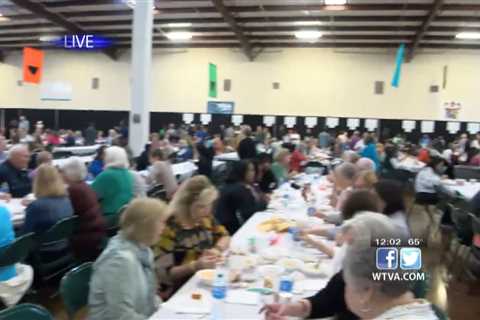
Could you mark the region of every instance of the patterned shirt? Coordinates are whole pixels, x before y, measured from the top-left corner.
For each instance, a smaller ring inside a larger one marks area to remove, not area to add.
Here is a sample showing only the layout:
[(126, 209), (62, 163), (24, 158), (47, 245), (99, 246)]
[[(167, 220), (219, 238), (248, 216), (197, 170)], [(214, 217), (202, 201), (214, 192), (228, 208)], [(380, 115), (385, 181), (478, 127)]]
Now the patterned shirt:
[(213, 218), (203, 218), (200, 223), (192, 228), (185, 228), (178, 220), (175, 216), (171, 216), (167, 221), (164, 231), (163, 231), (159, 241), (153, 248), (157, 273), (162, 286), (162, 290), (172, 286), (178, 288), (185, 281), (180, 281), (181, 283), (173, 283), (168, 275), (171, 268), (177, 266), (186, 265), (200, 258), (204, 251), (213, 248), (219, 239), (229, 234), (223, 225), (218, 224)]

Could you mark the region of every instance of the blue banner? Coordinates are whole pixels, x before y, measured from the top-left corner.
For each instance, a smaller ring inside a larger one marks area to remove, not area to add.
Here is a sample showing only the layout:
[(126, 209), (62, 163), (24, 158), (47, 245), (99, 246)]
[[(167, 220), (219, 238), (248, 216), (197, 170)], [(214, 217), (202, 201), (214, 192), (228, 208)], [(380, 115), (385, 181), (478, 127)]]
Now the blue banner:
[(394, 87), (398, 88), (399, 86), (401, 74), (401, 70), (404, 59), (405, 51), (405, 44), (401, 44), (397, 52), (396, 59), (396, 65), (394, 73), (391, 84), (393, 88)]

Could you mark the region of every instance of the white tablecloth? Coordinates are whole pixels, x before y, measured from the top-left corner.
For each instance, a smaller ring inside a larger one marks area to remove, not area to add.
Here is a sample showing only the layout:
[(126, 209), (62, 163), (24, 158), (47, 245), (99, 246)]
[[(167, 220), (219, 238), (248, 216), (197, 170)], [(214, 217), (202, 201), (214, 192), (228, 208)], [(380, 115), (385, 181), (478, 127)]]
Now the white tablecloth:
[(52, 152), (52, 153), (59, 152), (70, 152), (75, 155), (85, 155), (94, 154), (99, 147), (101, 146), (100, 144), (96, 144), (96, 145), (87, 146), (83, 146), (63, 147), (55, 147)]
[(3, 200), (0, 200), (0, 206), (5, 206), (9, 211), (11, 215), (11, 219), (13, 224), (17, 226), (23, 224), (23, 222), (25, 218), (25, 208), (21, 203), (22, 198), (14, 198), (7, 202)]
[(216, 155), (214, 159), (218, 161), (237, 161), (239, 160), (239, 156), (238, 156), (237, 152), (231, 152), (229, 153), (225, 153), (217, 156)]
[(451, 190), (459, 192), (465, 199), (470, 200), (480, 191), (480, 182), (464, 182), (464, 185), (452, 184), (456, 182), (451, 180), (446, 180), (444, 183), (447, 188)]
[[(61, 167), (70, 159), (68, 158), (64, 158), (62, 159), (54, 159), (53, 162), (54, 166)], [(92, 155), (88, 156), (76, 156), (78, 157), (86, 164), (90, 163), (92, 160), (93, 162), (94, 156)]]
[[(271, 217), (279, 214), (285, 217), (301, 221), (310, 225), (318, 224), (322, 224), (322, 220), (315, 218), (308, 217), (306, 213), (307, 209), (306, 203), (302, 198), (299, 190), (294, 190), (287, 185), (284, 185), (276, 191), (271, 208), (267, 211), (254, 214), (237, 232), (232, 238), (231, 247), (235, 249), (246, 248), (248, 239), (253, 236), (259, 239), (265, 239), (266, 235), (257, 230), (257, 225)], [(225, 319), (264, 319), (264, 315), (257, 314), (263, 304), (262, 301), (270, 302), (271, 296), (266, 296), (265, 298), (261, 297), (256, 305), (226, 303), (225, 308)], [(324, 287), (332, 275), (333, 271), (326, 277), (308, 277), (301, 283), (305, 285), (302, 295), (294, 295), (294, 299), (311, 296)], [(180, 319), (208, 319), (207, 315), (182, 314), (174, 311), (167, 307), (159, 309), (149, 320)], [(203, 292), (208, 296), (211, 289), (200, 284), (197, 278), (193, 276), (170, 300), (188, 296), (193, 292)], [(317, 205), (325, 205), (327, 193), (322, 185), (320, 190), (320, 185), (325, 184), (324, 179), (320, 179), (314, 183), (313, 190), (316, 195)], [(293, 256), (298, 253), (302, 253), (302, 250), (308, 250), (302, 248), (299, 243), (294, 243), (290, 250), (284, 247), (292, 242), (285, 241), (285, 243), (281, 242), (281, 249), (288, 250), (289, 256)], [(327, 269), (332, 268), (332, 260), (325, 257), (317, 253)], [(286, 203), (284, 196), (288, 194), (288, 200)], [(310, 254), (312, 254), (312, 249), (308, 249)], [(313, 250), (313, 255), (317, 251)]]
[[(196, 164), (191, 161), (186, 161), (188, 162), (184, 162), (173, 164), (172, 163), (172, 168), (173, 174), (177, 177), (179, 182), (184, 180), (187, 179), (195, 174), (198, 168)], [(215, 159), (212, 163), (212, 166), (214, 170), (218, 170), (219, 169), (223, 166), (225, 166), (225, 163), (221, 161), (217, 161)], [(148, 170), (144, 170), (139, 172), (144, 177), (148, 176)]]

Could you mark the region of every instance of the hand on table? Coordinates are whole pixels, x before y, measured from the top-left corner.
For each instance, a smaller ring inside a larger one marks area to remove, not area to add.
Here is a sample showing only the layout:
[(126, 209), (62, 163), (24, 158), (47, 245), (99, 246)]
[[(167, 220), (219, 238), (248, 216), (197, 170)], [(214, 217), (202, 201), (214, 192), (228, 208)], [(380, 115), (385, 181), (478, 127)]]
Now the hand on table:
[(216, 248), (212, 248), (204, 251), (203, 256), (216, 257), (218, 257), (217, 258), (222, 256), (222, 252), (218, 249)]
[(197, 270), (208, 269), (214, 269), (216, 265), (220, 258), (215, 256), (209, 255), (204, 255), (197, 260), (196, 264)]
[(314, 215), (314, 216), (318, 218), (325, 219), (327, 215), (322, 211), (321, 210), (317, 210)]
[(10, 193), (2, 193), (4, 192), (0, 193), (0, 200), (4, 200), (4, 201), (8, 202), (10, 201), (12, 197)]
[(26, 197), (24, 197), (23, 199), (22, 197), (21, 204), (26, 207), (27, 206), (34, 201), (30, 199), (29, 199)]
[(287, 308), (287, 305), (283, 304), (279, 304), (273, 303), (275, 304), (268, 304), (262, 307), (261, 311), (260, 309), (260, 313), (266, 312), (265, 313), (265, 319), (268, 320), (283, 320), (288, 318), (286, 318), (287, 316), (286, 312)]

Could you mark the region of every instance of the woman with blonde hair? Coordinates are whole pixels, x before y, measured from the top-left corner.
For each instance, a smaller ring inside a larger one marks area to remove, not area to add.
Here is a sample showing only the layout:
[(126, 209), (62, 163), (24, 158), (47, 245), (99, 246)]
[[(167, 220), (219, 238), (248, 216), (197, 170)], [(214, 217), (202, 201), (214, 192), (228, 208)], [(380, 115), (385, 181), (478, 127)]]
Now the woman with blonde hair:
[(378, 182), (378, 178), (376, 174), (373, 170), (361, 170), (357, 175), (355, 179), (354, 185), (354, 189), (367, 189), (371, 190), (376, 183)]
[(105, 170), (97, 176), (91, 186), (97, 195), (100, 202), (103, 213), (106, 216), (111, 216), (117, 214), (122, 207), (130, 202), (134, 196), (134, 186), (135, 178), (132, 173), (128, 171), (129, 163), (127, 153), (123, 148), (117, 146), (112, 146), (105, 150)]
[(157, 294), (157, 283), (155, 275), (153, 255), (150, 247), (157, 242), (168, 217), (167, 207), (164, 202), (156, 199), (143, 198), (132, 201), (123, 213), (121, 218), (119, 234), (110, 240), (107, 247), (93, 265), (93, 272), (90, 284), (88, 303), (89, 307), (89, 320), (117, 320), (124, 319), (144, 320), (149, 318), (158, 308), (161, 302)]
[(169, 206), (169, 211), (171, 215), (167, 221), (166, 226), (159, 241), (154, 247), (156, 266), (163, 293), (167, 297), (178, 288), (198, 270), (214, 268), (216, 263), (222, 260), (222, 252), (228, 248), (230, 240), (228, 233), (224, 226), (218, 224), (213, 217), (213, 204), (219, 194), (206, 176), (196, 176), (184, 182), (176, 192)]
[(38, 233), (42, 233), (46, 231), (56, 223), (63, 219), (73, 215), (73, 209), (62, 178), (56, 168), (47, 164), (43, 164), (38, 169), (33, 185), (33, 192), (36, 199), (27, 206), (25, 213), (25, 221), (23, 229), (23, 233), (33, 232)]

